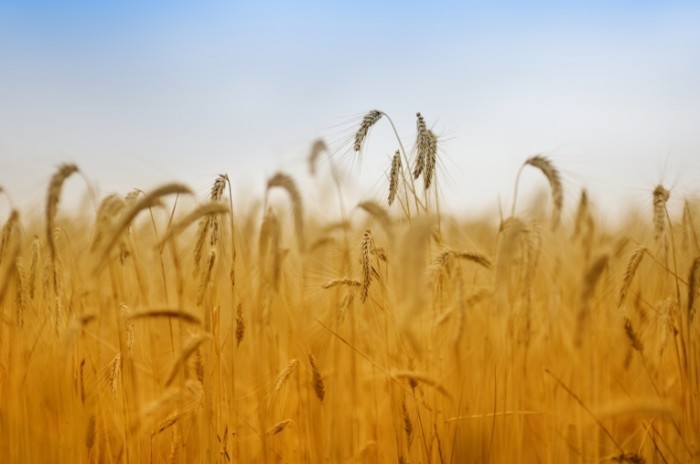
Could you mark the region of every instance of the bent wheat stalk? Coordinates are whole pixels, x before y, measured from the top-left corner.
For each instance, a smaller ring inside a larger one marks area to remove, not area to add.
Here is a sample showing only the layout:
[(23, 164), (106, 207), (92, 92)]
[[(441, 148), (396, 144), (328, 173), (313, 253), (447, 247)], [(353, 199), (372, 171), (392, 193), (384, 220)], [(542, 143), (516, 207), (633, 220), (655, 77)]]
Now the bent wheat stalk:
[(229, 206), (217, 201), (212, 201), (201, 205), (187, 215), (171, 226), (156, 245), (156, 247), (162, 249), (169, 240), (179, 234), (196, 221), (201, 218), (206, 218), (214, 215), (230, 213)]
[(116, 244), (120, 237), (139, 213), (144, 210), (155, 206), (161, 204), (160, 199), (164, 196), (175, 194), (191, 194), (192, 192), (187, 186), (177, 183), (170, 183), (162, 186), (143, 196), (124, 212), (117, 224), (112, 228), (111, 233), (106, 240), (98, 261), (97, 271), (101, 270), (112, 247)]
[(56, 173), (52, 176), (47, 193), (46, 220), (46, 232), (49, 249), (52, 260), (55, 260), (55, 254), (56, 254), (54, 237), (55, 219), (63, 185), (66, 179), (79, 170), (75, 164), (62, 164)]
[(553, 204), (552, 225), (552, 230), (556, 230), (560, 223), (561, 215), (563, 204), (563, 189), (559, 172), (551, 162), (545, 156), (537, 155), (526, 160), (519, 170), (517, 175), (515, 184), (511, 215), (515, 215), (515, 210), (519, 181), (523, 168), (528, 165), (538, 168), (546, 177), (550, 185)]
[(302, 252), (305, 251), (305, 245), (303, 209), (302, 199), (296, 184), (291, 176), (283, 173), (277, 173), (268, 180), (267, 186), (267, 190), (277, 187), (284, 189), (290, 197), (294, 214), (295, 228), (299, 248)]

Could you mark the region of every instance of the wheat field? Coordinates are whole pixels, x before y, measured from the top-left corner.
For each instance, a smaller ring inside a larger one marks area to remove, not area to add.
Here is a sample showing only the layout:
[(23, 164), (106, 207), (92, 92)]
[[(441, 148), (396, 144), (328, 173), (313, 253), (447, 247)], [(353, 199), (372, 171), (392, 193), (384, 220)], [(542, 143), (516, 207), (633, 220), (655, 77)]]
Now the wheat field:
[[(457, 218), (440, 210), (439, 139), (418, 113), (413, 146), (406, 151), (397, 133), (397, 150), (386, 169), (386, 196), (346, 205), (338, 182), (337, 216), (309, 215), (307, 205), (313, 202), (287, 173), (269, 177), (265, 196), (246, 209), (234, 203), (228, 175), (217, 176), (206, 199), (179, 183), (92, 199), (95, 207), (76, 209), (60, 202), (65, 183), (84, 184), (89, 175), (73, 164), (60, 165), (47, 187), (43, 213), (12, 210), (3, 225), (0, 249), (0, 462), (113, 463), (268, 463), (374, 463), (565, 462), (682, 463), (700, 461), (700, 362), (698, 321), (694, 321), (700, 276), (699, 205), (687, 199), (678, 218), (668, 213), (669, 192), (662, 184), (648, 192), (648, 210), (622, 224), (604, 224), (583, 190), (575, 210), (564, 210), (564, 185), (557, 167), (544, 155), (525, 158), (515, 180), (511, 210), (483, 220)], [(388, 115), (374, 109), (359, 122), (349, 148), (362, 154), (371, 129), (393, 130)], [(537, 172), (549, 195), (536, 207), (524, 209), (517, 182), (524, 170)], [(319, 140), (312, 145), (308, 169), (317, 175), (340, 176), (327, 145)]]

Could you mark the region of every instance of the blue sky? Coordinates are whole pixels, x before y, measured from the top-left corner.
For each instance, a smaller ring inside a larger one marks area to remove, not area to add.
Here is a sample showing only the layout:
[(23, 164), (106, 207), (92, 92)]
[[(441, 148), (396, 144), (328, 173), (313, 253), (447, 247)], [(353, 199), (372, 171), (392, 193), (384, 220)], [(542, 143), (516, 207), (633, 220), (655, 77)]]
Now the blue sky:
[[(441, 170), (438, 177), (446, 205), (459, 212), (493, 210), (500, 198), (507, 208), (516, 171), (524, 159), (539, 152), (551, 157), (563, 173), (567, 204), (571, 210), (582, 185), (609, 215), (618, 204), (650, 204), (650, 192), (658, 181), (672, 188), (672, 200), (698, 194), (700, 176), (700, 5), (692, 2), (484, 2), (147, 2), (0, 2), (0, 184), (25, 203), (38, 204), (44, 199), (43, 188), (58, 162), (75, 161), (103, 194), (150, 187), (162, 181), (182, 180), (204, 194), (216, 173), (227, 171), (242, 191), (260, 193), (267, 177), (281, 168), (307, 184), (304, 160), (313, 139), (323, 136), (336, 151), (337, 161), (357, 179), (353, 188), (363, 197), (384, 197), (384, 173), (396, 144), (387, 125), (376, 126), (360, 163), (351, 151), (349, 139), (363, 113), (377, 107), (392, 116), (406, 144), (412, 144), (416, 110), (422, 112), (441, 139)], [(525, 174), (523, 192), (543, 184), (537, 175)]]

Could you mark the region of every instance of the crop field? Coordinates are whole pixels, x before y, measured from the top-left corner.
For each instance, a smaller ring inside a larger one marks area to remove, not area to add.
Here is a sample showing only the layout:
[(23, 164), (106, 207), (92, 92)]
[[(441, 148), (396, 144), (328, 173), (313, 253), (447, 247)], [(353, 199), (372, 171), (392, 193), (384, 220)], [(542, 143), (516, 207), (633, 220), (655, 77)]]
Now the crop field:
[[(209, 195), (195, 194), (188, 185), (174, 182), (154, 188), (95, 197), (89, 186), (90, 173), (73, 164), (62, 164), (45, 187), (45, 203), (39, 212), (16, 210), (5, 191), (0, 197), (9, 206), (0, 241), (0, 462), (35, 463), (485, 463), (687, 463), (700, 461), (700, 331), (696, 313), (700, 276), (699, 203), (675, 197), (663, 184), (648, 189), (648, 207), (613, 225), (603, 221), (585, 191), (568, 192), (557, 165), (545, 156), (524, 157), (503, 209), (484, 219), (459, 218), (440, 208), (439, 140), (419, 113), (413, 135), (397, 141), (397, 151), (386, 168), (384, 195), (355, 204), (346, 201), (335, 154), (320, 140), (312, 144), (308, 171), (336, 182), (323, 201), (335, 206), (328, 216), (310, 212), (319, 201), (284, 171), (268, 178), (264, 197), (239, 203), (226, 173), (213, 178)], [(390, 116), (375, 109), (356, 122), (347, 150), (355, 156), (383, 156), (364, 149), (373, 129), (394, 132)], [(517, 184), (522, 175), (540, 181), (545, 194), (533, 203)], [(86, 208), (67, 204), (61, 193), (66, 185), (85, 186)], [(564, 196), (577, 199), (572, 208), (564, 208)], [(670, 199), (683, 207), (669, 212)]]

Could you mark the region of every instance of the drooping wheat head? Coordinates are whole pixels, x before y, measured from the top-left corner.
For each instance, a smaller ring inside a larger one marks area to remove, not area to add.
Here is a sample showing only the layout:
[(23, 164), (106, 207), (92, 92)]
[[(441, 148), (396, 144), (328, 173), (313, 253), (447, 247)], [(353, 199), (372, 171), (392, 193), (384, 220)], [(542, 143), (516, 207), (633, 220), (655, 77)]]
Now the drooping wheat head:
[(383, 112), (375, 109), (370, 111), (364, 116), (359, 128), (355, 134), (354, 143), (354, 148), (355, 152), (360, 152), (362, 149), (365, 140), (371, 127), (377, 123), (383, 115)]
[(315, 140), (312, 144), (308, 158), (309, 173), (314, 177), (316, 173), (316, 164), (320, 155), (324, 152), (328, 152), (328, 148), (325, 141), (320, 138)]
[(47, 193), (46, 216), (46, 232), (47, 240), (52, 260), (55, 260), (55, 256), (56, 252), (55, 247), (54, 231), (55, 225), (55, 219), (63, 185), (66, 179), (74, 173), (78, 171), (78, 167), (74, 164), (62, 164), (57, 171), (52, 177), (50, 181)]
[(545, 157), (537, 155), (526, 160), (524, 165), (529, 165), (538, 168), (546, 177), (550, 185), (553, 204), (552, 223), (552, 229), (554, 230), (559, 226), (560, 222), (563, 205), (563, 188), (559, 172), (550, 160)]
[(283, 173), (277, 173), (268, 180), (267, 186), (267, 190), (277, 187), (284, 189), (290, 197), (294, 214), (295, 230), (299, 247), (302, 252), (305, 251), (305, 245), (304, 224), (302, 199), (299, 191), (292, 177)]

